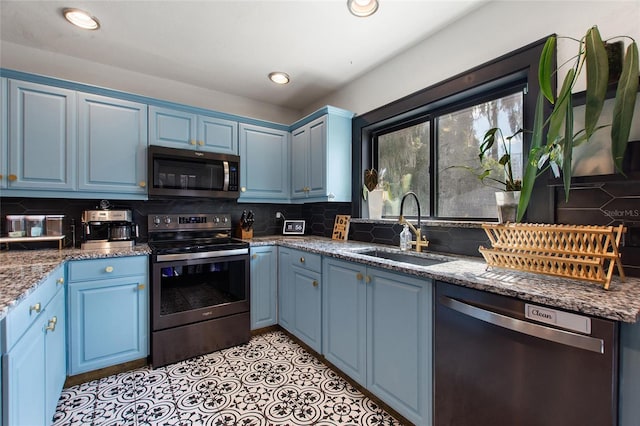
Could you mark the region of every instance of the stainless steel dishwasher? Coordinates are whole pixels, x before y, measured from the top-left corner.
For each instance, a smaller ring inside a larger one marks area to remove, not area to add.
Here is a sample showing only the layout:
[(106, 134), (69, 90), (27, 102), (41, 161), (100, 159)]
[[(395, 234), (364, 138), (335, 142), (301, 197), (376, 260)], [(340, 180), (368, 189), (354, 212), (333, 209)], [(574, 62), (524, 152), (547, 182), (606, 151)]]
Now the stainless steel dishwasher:
[(480, 426), (491, 425), (528, 426), (617, 425), (618, 324), (613, 321), (584, 316), (521, 301), (516, 299), (440, 282), (436, 284), (434, 352), (434, 426)]

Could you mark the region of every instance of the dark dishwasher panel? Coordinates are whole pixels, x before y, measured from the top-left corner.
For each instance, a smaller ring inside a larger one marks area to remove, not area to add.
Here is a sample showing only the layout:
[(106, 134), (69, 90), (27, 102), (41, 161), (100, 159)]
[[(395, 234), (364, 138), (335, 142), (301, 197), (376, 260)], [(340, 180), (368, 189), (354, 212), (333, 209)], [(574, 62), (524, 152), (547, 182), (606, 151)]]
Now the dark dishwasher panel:
[[(513, 426), (578, 426), (593, 425), (604, 426), (617, 424), (618, 324), (613, 321), (574, 315), (570, 319), (581, 326), (590, 325), (590, 333), (573, 331), (525, 318), (526, 302), (515, 299), (440, 282), (436, 284), (434, 352), (434, 426), (508, 425)], [(539, 306), (541, 314), (552, 323), (555, 315), (564, 316), (561, 311)], [(538, 305), (529, 304), (529, 311), (538, 310)]]

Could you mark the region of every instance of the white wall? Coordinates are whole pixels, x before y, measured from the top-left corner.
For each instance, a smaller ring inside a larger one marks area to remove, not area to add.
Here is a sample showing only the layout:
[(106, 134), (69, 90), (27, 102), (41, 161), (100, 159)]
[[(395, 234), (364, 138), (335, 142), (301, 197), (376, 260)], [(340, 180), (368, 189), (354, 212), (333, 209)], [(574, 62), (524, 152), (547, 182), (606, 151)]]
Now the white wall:
[(183, 104), (289, 125), (301, 117), (300, 111), (288, 109), (242, 97), (190, 85), (173, 80), (164, 79), (80, 59), (58, 53), (53, 53), (2, 41), (0, 45), (1, 58), (0, 67), (88, 84)]
[[(309, 113), (321, 106), (330, 104), (362, 114), (467, 70), (554, 33), (580, 39), (593, 24), (598, 26), (603, 39), (623, 34), (632, 36), (640, 43), (640, 1), (522, 1), (512, 0), (490, 2), (416, 46), (368, 73), (329, 96), (305, 108), (305, 113)], [(577, 53), (577, 42), (558, 40), (558, 64)]]

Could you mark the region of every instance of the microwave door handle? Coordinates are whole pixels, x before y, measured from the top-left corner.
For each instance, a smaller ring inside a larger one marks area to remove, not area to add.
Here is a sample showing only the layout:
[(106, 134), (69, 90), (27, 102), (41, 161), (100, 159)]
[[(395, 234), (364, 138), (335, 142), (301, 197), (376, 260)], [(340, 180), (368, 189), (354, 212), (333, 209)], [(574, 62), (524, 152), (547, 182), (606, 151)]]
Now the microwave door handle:
[(223, 161), (224, 175), (223, 191), (228, 191), (229, 183), (229, 176), (230, 172), (229, 169), (229, 165), (228, 161)]

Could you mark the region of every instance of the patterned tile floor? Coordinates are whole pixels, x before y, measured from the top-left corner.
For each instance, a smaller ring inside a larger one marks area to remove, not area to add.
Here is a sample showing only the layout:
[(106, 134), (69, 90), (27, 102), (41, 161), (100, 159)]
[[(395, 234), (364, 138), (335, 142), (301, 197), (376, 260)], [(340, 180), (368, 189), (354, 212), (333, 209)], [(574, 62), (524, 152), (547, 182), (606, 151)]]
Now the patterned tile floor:
[(64, 389), (54, 417), (54, 425), (137, 425), (141, 426), (162, 425), (189, 426), (212, 425), (322, 425), (402, 425), (396, 420), (327, 367), (281, 332), (272, 332), (253, 337), (248, 344), (228, 349), (156, 369), (142, 368)]

